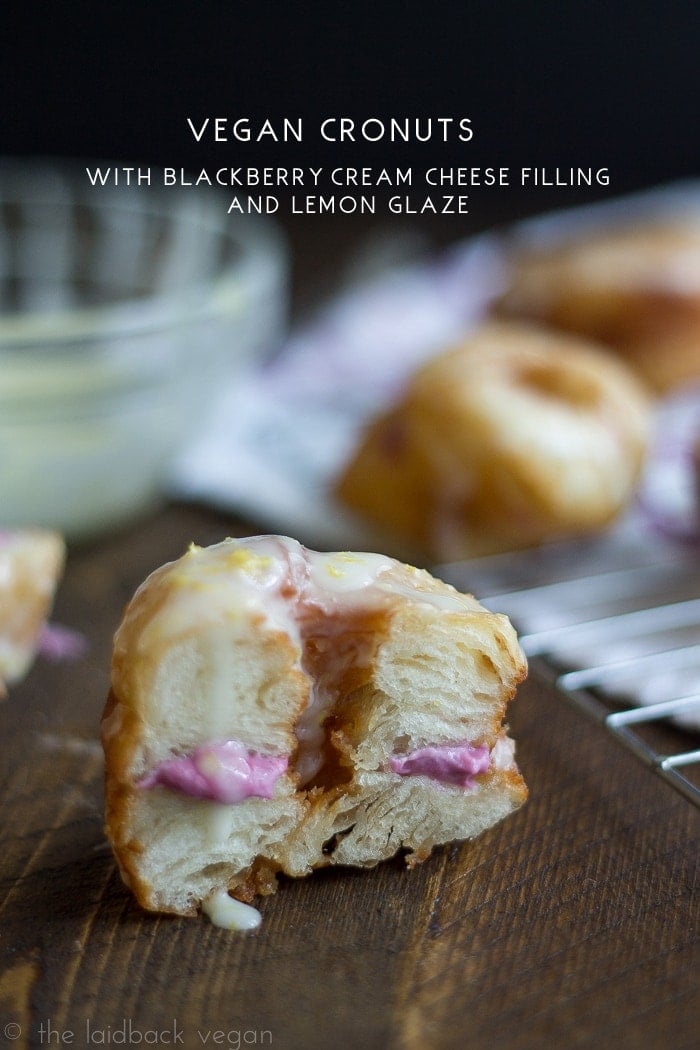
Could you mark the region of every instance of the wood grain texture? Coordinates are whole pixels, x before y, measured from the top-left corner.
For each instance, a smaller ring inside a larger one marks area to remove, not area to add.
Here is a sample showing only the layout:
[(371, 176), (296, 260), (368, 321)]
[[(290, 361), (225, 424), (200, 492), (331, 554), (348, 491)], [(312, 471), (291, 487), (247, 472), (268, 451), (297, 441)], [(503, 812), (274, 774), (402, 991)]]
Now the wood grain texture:
[[(257, 935), (233, 936), (203, 922), (143, 914), (122, 885), (102, 833), (102, 760), (96, 737), (107, 686), (111, 638), (124, 604), (147, 572), (183, 551), (190, 540), (205, 544), (242, 531), (240, 523), (204, 509), (173, 507), (98, 545), (71, 551), (54, 618), (87, 634), (91, 650), (78, 663), (53, 665), (40, 661), (0, 709), (0, 1046), (98, 1045), (110, 1035), (148, 1033), (187, 1047), (265, 1045), (303, 1050), (318, 1048), (541, 1047), (689, 1048), (698, 1045), (698, 813), (535, 677), (530, 679), (512, 710), (511, 724), (532, 798), (518, 814), (472, 843), (444, 848), (410, 874), (399, 859), (369, 872), (332, 871), (297, 882), (284, 879), (277, 894), (263, 903), (264, 924)], [(6, 1036), (7, 1024), (22, 1028), (18, 1039)]]

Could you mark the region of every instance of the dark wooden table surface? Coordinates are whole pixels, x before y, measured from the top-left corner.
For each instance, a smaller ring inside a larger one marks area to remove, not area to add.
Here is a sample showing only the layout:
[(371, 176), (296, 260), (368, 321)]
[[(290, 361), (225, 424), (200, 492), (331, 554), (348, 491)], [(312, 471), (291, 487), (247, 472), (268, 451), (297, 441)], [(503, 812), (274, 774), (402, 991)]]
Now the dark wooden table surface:
[(111, 637), (125, 602), (148, 571), (182, 552), (192, 539), (202, 545), (242, 531), (242, 524), (215, 511), (171, 505), (116, 536), (71, 552), (53, 618), (86, 634), (88, 655), (70, 664), (40, 661), (0, 708), (0, 1046), (182, 1045), (186, 1047), (268, 1045), (281, 1048), (504, 1047), (690, 1048), (700, 1045), (698, 985), (698, 812), (533, 675), (512, 710), (511, 724), (532, 798), (518, 814), (472, 843), (443, 849), (410, 874), (398, 860), (368, 872), (336, 871), (282, 884), (278, 893), (263, 902), (263, 927), (255, 935), (232, 935), (202, 921), (144, 915), (121, 883), (102, 833), (102, 762), (96, 734), (108, 683)]

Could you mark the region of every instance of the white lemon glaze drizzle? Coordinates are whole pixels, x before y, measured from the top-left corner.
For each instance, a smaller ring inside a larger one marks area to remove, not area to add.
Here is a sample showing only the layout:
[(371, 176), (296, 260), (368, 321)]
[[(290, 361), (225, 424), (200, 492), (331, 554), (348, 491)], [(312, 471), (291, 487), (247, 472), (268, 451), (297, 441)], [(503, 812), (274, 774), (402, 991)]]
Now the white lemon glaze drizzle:
[(206, 835), (209, 845), (214, 846), (226, 842), (231, 834), (232, 824), (232, 809), (231, 805), (214, 802), (206, 803)]
[(202, 911), (214, 926), (224, 929), (239, 932), (252, 931), (260, 926), (262, 919), (260, 912), (253, 907), (232, 897), (224, 890), (219, 890), (210, 895), (202, 904)]

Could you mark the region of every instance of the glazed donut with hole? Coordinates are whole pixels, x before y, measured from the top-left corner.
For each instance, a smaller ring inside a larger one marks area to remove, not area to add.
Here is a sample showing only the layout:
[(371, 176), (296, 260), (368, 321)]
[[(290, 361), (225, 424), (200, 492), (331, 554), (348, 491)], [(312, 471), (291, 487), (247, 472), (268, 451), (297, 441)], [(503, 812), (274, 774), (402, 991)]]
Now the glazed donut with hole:
[(370, 423), (336, 484), (336, 495), (350, 510), (376, 528), (379, 541), (406, 557), (446, 561), (527, 547), (546, 541), (596, 531), (614, 520), (628, 504), (634, 492), (646, 452), (651, 417), (649, 399), (639, 379), (609, 352), (579, 339), (524, 324), (493, 321), (473, 331), (461, 345), (428, 361), (410, 380), (398, 402)]

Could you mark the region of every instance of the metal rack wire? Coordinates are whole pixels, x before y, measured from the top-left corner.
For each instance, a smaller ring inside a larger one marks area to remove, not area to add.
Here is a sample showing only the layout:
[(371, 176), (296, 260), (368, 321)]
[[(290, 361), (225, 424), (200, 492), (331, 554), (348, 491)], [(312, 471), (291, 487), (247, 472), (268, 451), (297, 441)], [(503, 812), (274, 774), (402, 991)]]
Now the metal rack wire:
[[(508, 614), (518, 630), (524, 652), (576, 707), (603, 727), (654, 772), (700, 808), (700, 632), (700, 554), (630, 529), (596, 541), (556, 544), (529, 552), (501, 555), (442, 566), (439, 574), (461, 589), (473, 592), (487, 608)], [(640, 733), (650, 726), (670, 724), (678, 731), (670, 737), (678, 746), (669, 751), (669, 738), (664, 737), (665, 751)]]

